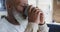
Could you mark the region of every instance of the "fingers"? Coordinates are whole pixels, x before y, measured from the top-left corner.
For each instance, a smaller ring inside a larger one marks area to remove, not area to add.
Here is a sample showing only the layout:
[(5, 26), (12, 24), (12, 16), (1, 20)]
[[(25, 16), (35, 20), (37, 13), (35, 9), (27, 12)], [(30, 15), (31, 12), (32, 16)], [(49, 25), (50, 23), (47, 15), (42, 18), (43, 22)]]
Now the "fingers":
[(40, 21), (43, 22), (44, 18), (44, 14), (42, 13), (40, 13)]
[(31, 12), (37, 14), (37, 16), (40, 12), (39, 8), (33, 8), (35, 9)]
[(29, 7), (29, 12), (36, 12), (34, 11), (39, 9), (37, 7), (33, 7), (31, 4)]
[(37, 15), (40, 11), (37, 7), (33, 7), (31, 6), (33, 5), (29, 6), (29, 13), (37, 13)]
[(30, 13), (33, 7), (32, 6), (31, 4), (29, 7), (29, 11), (28, 12)]
[[(42, 13), (42, 11), (38, 7), (34, 7), (31, 5), (29, 6), (29, 10), (28, 13), (33, 13), (38, 15), (39, 13)], [(41, 17), (43, 17), (41, 16)], [(41, 14), (42, 15), (42, 14)]]
[(43, 12), (37, 7), (33, 7), (31, 4), (29, 7), (28, 16), (28, 20), (31, 21), (35, 22), (40, 23), (40, 20), (43, 21), (43, 14), (40, 14)]
[(34, 12), (37, 13), (39, 9), (38, 8), (34, 8), (32, 11), (34, 14)]

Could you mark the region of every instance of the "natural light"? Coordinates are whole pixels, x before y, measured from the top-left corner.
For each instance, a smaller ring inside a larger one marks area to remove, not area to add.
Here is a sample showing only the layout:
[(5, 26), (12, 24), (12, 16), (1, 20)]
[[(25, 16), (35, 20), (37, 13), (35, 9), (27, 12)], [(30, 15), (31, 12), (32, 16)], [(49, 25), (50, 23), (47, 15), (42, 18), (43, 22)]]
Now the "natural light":
[(52, 10), (53, 6), (52, 8), (53, 4), (52, 6), (53, 0), (28, 0), (28, 4), (35, 6), (37, 6), (44, 12), (45, 18), (46, 23), (52, 23), (52, 14), (53, 10), (52, 12), (53, 8)]
[(0, 2), (0, 4), (0, 9), (2, 6)]

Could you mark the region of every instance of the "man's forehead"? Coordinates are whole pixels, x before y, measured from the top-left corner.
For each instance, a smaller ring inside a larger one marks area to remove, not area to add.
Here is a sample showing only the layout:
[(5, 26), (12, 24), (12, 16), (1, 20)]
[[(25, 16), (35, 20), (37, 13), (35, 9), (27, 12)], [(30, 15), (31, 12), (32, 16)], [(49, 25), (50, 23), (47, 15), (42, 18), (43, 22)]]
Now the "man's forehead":
[(28, 2), (28, 0), (14, 0), (17, 2)]
[(28, 2), (28, 0), (14, 0), (15, 5), (16, 4), (20, 4), (18, 3), (22, 4), (24, 3), (27, 4)]

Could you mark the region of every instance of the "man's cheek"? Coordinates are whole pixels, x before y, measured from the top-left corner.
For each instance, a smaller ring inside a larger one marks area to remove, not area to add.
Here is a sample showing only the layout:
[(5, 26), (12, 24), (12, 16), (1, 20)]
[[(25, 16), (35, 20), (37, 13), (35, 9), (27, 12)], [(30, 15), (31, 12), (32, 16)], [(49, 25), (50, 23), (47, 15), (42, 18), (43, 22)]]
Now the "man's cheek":
[(19, 12), (23, 12), (23, 7), (19, 6), (17, 6), (16, 10)]

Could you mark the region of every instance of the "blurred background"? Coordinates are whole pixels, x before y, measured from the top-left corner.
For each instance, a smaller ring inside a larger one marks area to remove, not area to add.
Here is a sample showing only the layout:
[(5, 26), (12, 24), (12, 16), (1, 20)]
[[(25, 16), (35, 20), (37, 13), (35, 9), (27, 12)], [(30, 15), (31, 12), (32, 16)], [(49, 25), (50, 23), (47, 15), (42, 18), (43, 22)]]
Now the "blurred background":
[[(60, 0), (28, 0), (28, 3), (29, 5), (38, 6), (40, 10), (41, 9), (43, 11), (45, 16), (44, 16), (46, 23), (59, 23), (60, 25)], [(0, 21), (1, 19), (2, 14), (3, 15), (7, 15), (7, 13), (5, 3), (6, 0), (0, 0)]]

